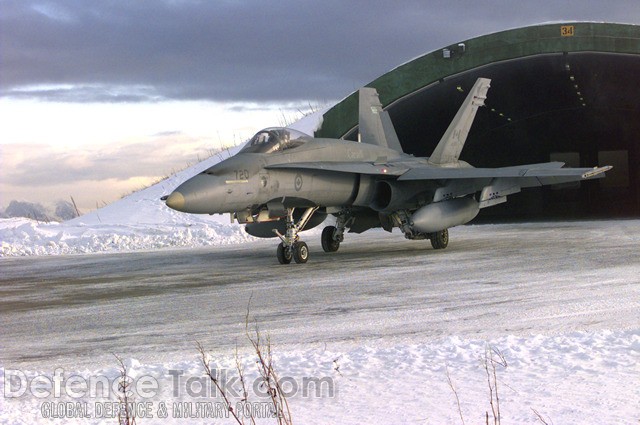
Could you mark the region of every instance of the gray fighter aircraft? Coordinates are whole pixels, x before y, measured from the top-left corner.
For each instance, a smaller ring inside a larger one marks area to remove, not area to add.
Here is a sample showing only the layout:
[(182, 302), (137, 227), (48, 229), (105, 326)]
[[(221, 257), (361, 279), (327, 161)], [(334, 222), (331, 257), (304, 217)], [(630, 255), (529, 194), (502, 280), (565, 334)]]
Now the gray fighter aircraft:
[(268, 128), (259, 132), (234, 156), (217, 164), (183, 183), (164, 199), (170, 208), (183, 212), (200, 214), (231, 213), (231, 220), (246, 224), (247, 233), (259, 237), (278, 237), (281, 241), (277, 249), (277, 259), (282, 264), (307, 262), (309, 255), (308, 245), (299, 239), (299, 233), (321, 224), (329, 214), (336, 216), (336, 224), (323, 229), (321, 241), (324, 252), (336, 252), (343, 240), (345, 231), (360, 233), (379, 226), (390, 232), (397, 226), (408, 239), (429, 240), (434, 249), (446, 248), (449, 240), (448, 228), (467, 223), (477, 215), (480, 209), (505, 202), (508, 195), (519, 192), (523, 188), (564, 183), (600, 177), (612, 167), (576, 168), (563, 168), (563, 162), (553, 162), (497, 168), (475, 168), (459, 158), (477, 111), (484, 103), (490, 84), (490, 79), (479, 78), (476, 82), (431, 156), (427, 158), (414, 157), (403, 152), (388, 113), (383, 110), (375, 88), (362, 88), (359, 92), (359, 142), (337, 139), (315, 138), (289, 128)]

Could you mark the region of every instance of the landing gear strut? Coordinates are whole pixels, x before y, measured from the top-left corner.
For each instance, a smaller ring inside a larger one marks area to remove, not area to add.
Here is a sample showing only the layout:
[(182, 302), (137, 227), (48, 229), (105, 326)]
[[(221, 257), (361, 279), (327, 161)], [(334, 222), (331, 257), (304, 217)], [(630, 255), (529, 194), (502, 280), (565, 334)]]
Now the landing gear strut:
[(336, 226), (328, 226), (324, 228), (321, 237), (321, 242), (324, 252), (334, 252), (338, 251), (340, 244), (344, 239), (344, 232), (348, 224), (352, 223), (353, 218), (349, 211), (341, 211), (337, 216)]
[(296, 223), (293, 217), (294, 208), (287, 208), (286, 225), (286, 231), (284, 236), (276, 229), (273, 230), (282, 242), (278, 245), (277, 252), (277, 257), (280, 264), (290, 264), (292, 259), (297, 263), (306, 263), (309, 257), (309, 250), (307, 244), (299, 239), (298, 233), (303, 230), (311, 217), (318, 207), (311, 207), (306, 209), (300, 220)]

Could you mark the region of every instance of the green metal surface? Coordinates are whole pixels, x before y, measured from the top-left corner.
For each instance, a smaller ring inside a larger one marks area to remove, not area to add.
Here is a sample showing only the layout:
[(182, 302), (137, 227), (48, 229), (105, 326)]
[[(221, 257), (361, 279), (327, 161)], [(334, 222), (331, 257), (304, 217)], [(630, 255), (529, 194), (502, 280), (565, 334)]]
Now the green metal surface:
[[(527, 27), (499, 32), (463, 41), (423, 55), (385, 74), (365, 86), (377, 88), (383, 108), (400, 99), (442, 79), (486, 65), (509, 60), (543, 54), (582, 52), (597, 52), (640, 55), (640, 26), (634, 25), (602, 23), (568, 22)], [(340, 138), (357, 125), (358, 117), (358, 94), (354, 92), (324, 114), (323, 127), (315, 133), (316, 137)], [(444, 49), (450, 51), (450, 57), (445, 57)], [(459, 43), (464, 44), (464, 50)]]

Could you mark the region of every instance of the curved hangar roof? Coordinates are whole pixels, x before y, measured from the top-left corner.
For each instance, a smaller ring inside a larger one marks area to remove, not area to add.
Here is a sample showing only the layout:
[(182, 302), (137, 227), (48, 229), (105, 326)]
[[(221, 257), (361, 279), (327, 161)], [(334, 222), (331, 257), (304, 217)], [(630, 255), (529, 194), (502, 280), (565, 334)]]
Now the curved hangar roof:
[[(478, 76), (492, 79), (485, 108), (479, 110), (461, 158), (476, 166), (492, 167), (559, 160), (573, 166), (614, 165), (607, 178), (570, 187), (530, 189), (514, 196), (513, 202), (483, 210), (483, 216), (533, 217), (638, 216), (640, 212), (640, 26), (619, 24), (574, 22), (542, 25), (509, 30), (460, 42), (417, 58), (383, 75), (367, 85), (378, 90), (382, 104), (389, 112), (405, 152), (420, 156), (429, 156)], [(331, 137), (357, 140), (357, 93), (353, 93), (324, 114), (323, 125), (315, 137)]]

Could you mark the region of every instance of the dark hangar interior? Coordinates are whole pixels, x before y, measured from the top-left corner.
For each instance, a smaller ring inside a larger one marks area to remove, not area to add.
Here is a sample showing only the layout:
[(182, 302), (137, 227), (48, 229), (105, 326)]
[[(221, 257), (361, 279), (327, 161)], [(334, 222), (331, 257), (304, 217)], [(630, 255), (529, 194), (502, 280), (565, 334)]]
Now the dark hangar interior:
[[(427, 54), (395, 69), (366, 85), (378, 89), (381, 101), (391, 117), (405, 152), (419, 156), (430, 155), (478, 76), (492, 79), (485, 107), (479, 110), (460, 158), (477, 167), (498, 167), (538, 162), (561, 161), (572, 167), (614, 165), (606, 178), (559, 187), (530, 188), (509, 196), (509, 202), (482, 210), (476, 221), (495, 220), (574, 219), (640, 216), (640, 41), (640, 26), (594, 23), (568, 23), (535, 26), (506, 31), (461, 42)], [(325, 113), (323, 127), (316, 133), (316, 137), (340, 137), (357, 141), (357, 92)]]

